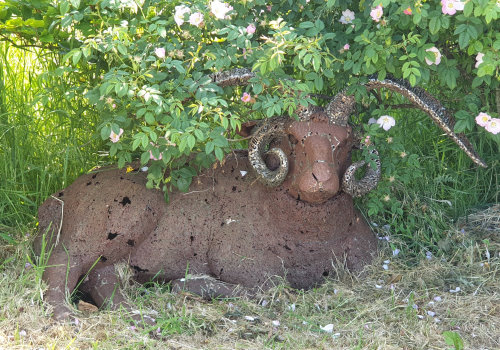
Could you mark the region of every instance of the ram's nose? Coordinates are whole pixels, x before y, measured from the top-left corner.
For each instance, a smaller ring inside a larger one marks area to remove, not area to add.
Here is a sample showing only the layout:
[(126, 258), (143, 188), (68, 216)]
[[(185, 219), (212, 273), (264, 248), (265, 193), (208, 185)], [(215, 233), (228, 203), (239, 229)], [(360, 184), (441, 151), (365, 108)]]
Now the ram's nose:
[(339, 177), (329, 164), (323, 161), (316, 161), (313, 165), (310, 172), (307, 172), (302, 175), (299, 181), (299, 188), (300, 198), (308, 202), (315, 203), (320, 203), (327, 200), (336, 194), (339, 190)]

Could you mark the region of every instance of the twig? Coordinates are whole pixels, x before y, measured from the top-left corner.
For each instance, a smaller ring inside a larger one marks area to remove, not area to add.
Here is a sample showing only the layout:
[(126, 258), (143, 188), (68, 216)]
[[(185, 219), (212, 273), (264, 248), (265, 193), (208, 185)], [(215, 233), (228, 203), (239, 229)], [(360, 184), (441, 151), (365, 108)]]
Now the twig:
[(237, 142), (239, 141), (251, 139), (253, 136), (251, 135), (243, 138), (237, 139), (227, 139), (227, 138), (225, 139), (229, 142)]
[(50, 196), (55, 199), (61, 203), (61, 218), (58, 231), (56, 238), (55, 246), (57, 246), (59, 241), (60, 235), (62, 228), (63, 219), (64, 211), (64, 201), (63, 201), (56, 197), (52, 195)]
[(184, 195), (188, 195), (194, 193), (200, 193), (205, 192), (211, 190), (209, 189), (204, 189), (206, 190), (196, 191), (192, 191), (182, 194)]
[(51, 49), (55, 49), (58, 47), (51, 45), (43, 46), (35, 44), (26, 44), (20, 45), (18, 44), (14, 41), (3, 34), (0, 34), (1, 35), (1, 39), (0, 41), (6, 41), (10, 43), (13, 46), (17, 48), (26, 50), (31, 47), (44, 49), (48, 48)]

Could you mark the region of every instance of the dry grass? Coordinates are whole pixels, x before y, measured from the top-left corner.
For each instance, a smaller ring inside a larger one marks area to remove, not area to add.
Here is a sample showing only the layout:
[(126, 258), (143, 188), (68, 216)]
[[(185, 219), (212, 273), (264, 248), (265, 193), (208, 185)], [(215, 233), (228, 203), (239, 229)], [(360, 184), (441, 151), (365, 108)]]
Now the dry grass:
[[(262, 295), (259, 300), (220, 300), (208, 302), (187, 293), (172, 295), (164, 285), (131, 286), (127, 292), (139, 307), (156, 317), (157, 325), (149, 328), (131, 327), (124, 313), (106, 311), (90, 314), (75, 313), (74, 322), (65, 324), (54, 323), (49, 316), (50, 310), (39, 300), (43, 286), (38, 281), (37, 269), (25, 267), (28, 245), (4, 248), (3, 257), (14, 256), (15, 260), (5, 261), (0, 270), (0, 349), (90, 349), (264, 349), (437, 349), (454, 348), (446, 344), (443, 332), (452, 331), (459, 335), (468, 349), (500, 349), (500, 341), (500, 204), (470, 215), (447, 233), (446, 255), (423, 259), (414, 266), (408, 266), (402, 256), (393, 257), (389, 245), (381, 246), (380, 255), (360, 279), (339, 268), (337, 276), (317, 289), (305, 292), (297, 291), (281, 285)], [(334, 325), (331, 333), (320, 328), (330, 324)], [(460, 292), (450, 292), (459, 286)]]

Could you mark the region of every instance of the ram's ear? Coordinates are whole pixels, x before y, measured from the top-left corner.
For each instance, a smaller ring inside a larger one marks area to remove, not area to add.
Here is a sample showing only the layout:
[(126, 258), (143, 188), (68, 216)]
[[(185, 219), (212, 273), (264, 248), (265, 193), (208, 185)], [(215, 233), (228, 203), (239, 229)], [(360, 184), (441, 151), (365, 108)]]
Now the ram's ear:
[(254, 130), (254, 128), (258, 125), (258, 121), (250, 121), (242, 124), (240, 128), (236, 130), (236, 133), (241, 136), (243, 137), (247, 137), (251, 135)]

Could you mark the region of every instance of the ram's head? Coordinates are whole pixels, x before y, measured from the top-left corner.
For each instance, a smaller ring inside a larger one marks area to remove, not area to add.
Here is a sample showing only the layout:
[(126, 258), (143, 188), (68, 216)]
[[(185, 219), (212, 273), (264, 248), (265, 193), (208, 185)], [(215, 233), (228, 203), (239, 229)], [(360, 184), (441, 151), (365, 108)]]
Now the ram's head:
[(350, 125), (340, 125), (332, 120), (323, 108), (314, 107), (300, 113), (300, 120), (289, 118), (274, 118), (266, 122), (255, 131), (249, 145), (249, 160), (262, 182), (269, 186), (276, 186), (281, 185), (295, 198), (312, 203), (321, 203), (333, 197), (342, 190), (352, 195), (361, 195), (371, 190), (377, 185), (380, 175), (380, 163), (376, 162), (375, 168), (369, 167), (361, 181), (354, 178), (354, 173), (364, 162), (351, 164), (351, 149), (356, 146)]
[[(365, 174), (359, 181), (355, 176), (356, 170), (366, 165), (364, 160), (351, 164), (351, 150), (360, 144), (354, 140), (351, 128), (348, 123), (350, 117), (355, 111), (355, 98), (345, 92), (341, 92), (333, 98), (325, 108), (312, 106), (298, 111), (299, 119), (295, 120), (287, 117), (279, 117), (268, 120), (257, 126), (249, 143), (249, 160), (262, 182), (269, 186), (283, 186), (288, 193), (298, 199), (313, 203), (322, 203), (342, 191), (356, 197), (367, 193), (376, 187), (380, 178), (381, 170), (380, 161), (376, 150), (371, 150), (377, 156), (375, 161), (367, 167)], [(455, 134), (453, 130), (454, 121), (451, 115), (438, 101), (423, 90), (412, 87), (404, 80), (389, 78), (380, 81), (371, 77), (365, 86), (368, 90), (384, 88), (403, 94), (415, 107), (427, 113), (432, 119), (477, 165), (487, 167), (476, 153), (465, 136), (461, 134)], [(253, 74), (245, 70), (244, 75), (237, 83), (245, 81)]]

